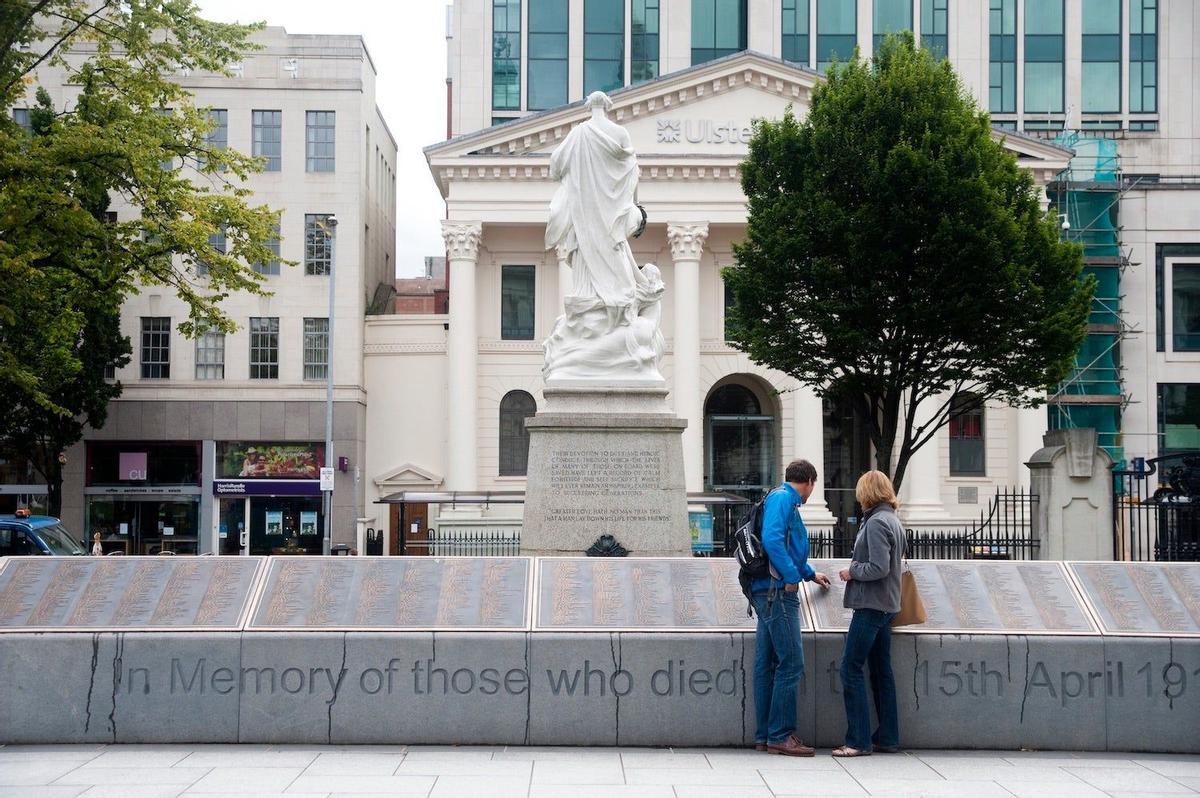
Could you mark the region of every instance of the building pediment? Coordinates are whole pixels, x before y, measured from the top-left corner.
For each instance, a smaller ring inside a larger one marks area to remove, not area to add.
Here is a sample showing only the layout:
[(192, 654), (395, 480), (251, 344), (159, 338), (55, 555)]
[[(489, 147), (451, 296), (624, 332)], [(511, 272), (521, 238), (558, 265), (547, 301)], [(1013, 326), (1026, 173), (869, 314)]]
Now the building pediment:
[(374, 483), (380, 490), (382, 494), (405, 490), (433, 490), (443, 485), (443, 478), (431, 471), (411, 463), (407, 463), (373, 479)]

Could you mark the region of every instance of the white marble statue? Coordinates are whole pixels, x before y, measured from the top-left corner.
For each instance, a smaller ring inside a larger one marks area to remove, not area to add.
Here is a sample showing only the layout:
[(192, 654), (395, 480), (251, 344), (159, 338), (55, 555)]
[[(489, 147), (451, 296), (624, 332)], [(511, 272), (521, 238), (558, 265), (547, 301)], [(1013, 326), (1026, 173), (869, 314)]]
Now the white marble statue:
[(566, 295), (564, 309), (545, 345), (544, 374), (547, 380), (591, 380), (653, 382), (663, 381), (658, 367), (666, 345), (659, 328), (664, 287), (658, 268), (653, 263), (638, 267), (627, 238), (640, 233), (645, 223), (644, 211), (636, 204), (638, 168), (628, 131), (606, 117), (613, 103), (603, 92), (594, 92), (586, 99), (592, 118), (574, 128), (551, 156), (550, 175), (561, 183), (552, 200), (545, 238), (546, 249), (557, 248), (571, 268), (572, 284)]

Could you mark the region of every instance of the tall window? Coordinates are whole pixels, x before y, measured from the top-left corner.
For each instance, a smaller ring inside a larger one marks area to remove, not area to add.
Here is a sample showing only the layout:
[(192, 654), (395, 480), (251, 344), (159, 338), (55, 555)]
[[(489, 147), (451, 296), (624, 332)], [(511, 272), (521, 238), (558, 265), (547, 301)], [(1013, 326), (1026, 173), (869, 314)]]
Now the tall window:
[(631, 13), (631, 83), (635, 84), (656, 78), (659, 74), (659, 16), (660, 0), (632, 0)]
[(209, 119), (215, 127), (206, 134), (206, 146), (212, 150), (223, 150), (228, 148), (228, 111), (224, 109), (210, 109), (208, 113)]
[(873, 11), (873, 48), (877, 51), (888, 34), (912, 29), (912, 5), (911, 0), (874, 0)]
[[(208, 242), (209, 248), (218, 253), (225, 254), (227, 250), (226, 228), (222, 225), (218, 230), (210, 234), (208, 238)], [(197, 261), (197, 275), (206, 275), (209, 271), (209, 264), (203, 260)]]
[(333, 172), (335, 168), (335, 111), (306, 111), (306, 172)]
[(1200, 384), (1190, 383), (1180, 384), (1158, 384), (1158, 417), (1159, 455), (1164, 455), (1179, 451), (1200, 449)]
[(532, 340), (534, 336), (535, 272), (535, 267), (527, 265), (503, 265), (502, 270), (501, 303), (501, 337), (505, 340)]
[(220, 380), (224, 378), (225, 333), (208, 331), (196, 338), (195, 353), (195, 380)]
[(254, 270), (261, 275), (272, 276), (280, 275), (280, 226), (278, 223), (273, 226), (273, 234), (267, 242), (267, 246), (273, 252), (274, 258), (265, 262), (256, 262), (253, 266)]
[(251, 317), (250, 322), (250, 357), (249, 378), (254, 379), (277, 379), (279, 375), (279, 317)]
[(252, 155), (266, 158), (265, 171), (274, 172), (281, 170), (281, 110), (253, 110), (252, 115)]
[(989, 21), (989, 110), (993, 113), (1016, 113), (1016, 40), (1017, 0), (990, 0)]
[(949, 428), (950, 448), (950, 476), (985, 476), (984, 407), (978, 403), (976, 398), (970, 395), (955, 396)]
[(493, 0), (492, 88), (492, 106), (494, 110), (519, 110), (521, 102), (520, 66), (521, 46), (521, 0)]
[(692, 0), (692, 65), (700, 64), (747, 49), (747, 0)]
[(499, 411), (499, 476), (525, 476), (527, 472), (529, 441), (529, 434), (524, 420), (536, 414), (536, 403), (532, 396), (524, 391), (517, 390), (507, 393), (501, 400)]
[(140, 353), (141, 375), (142, 379), (166, 379), (170, 377), (170, 341), (171, 321), (169, 317), (141, 317), (141, 349)]
[(305, 214), (305, 274), (320, 276), (330, 274), (332, 259), (332, 245), (330, 232), (327, 225), (329, 214)]
[(1064, 102), (1064, 11), (1063, 0), (1026, 0), (1024, 5), (1025, 19), (1025, 30), (1024, 111), (1031, 115), (1063, 112)]
[(817, 70), (824, 72), (835, 58), (843, 63), (852, 57), (856, 43), (857, 20), (855, 0), (817, 0)]
[(326, 380), (329, 358), (328, 318), (304, 318), (303, 357), (303, 375), (305, 380)]
[(948, 10), (949, 0), (921, 0), (921, 46), (929, 50), (936, 59), (945, 59), (948, 55)]
[[(1130, 20), (1130, 85), (1130, 112), (1135, 113), (1157, 113), (1157, 14), (1158, 0), (1130, 0), (1129, 14)], [(1141, 125), (1132, 125), (1133, 129), (1146, 128)]]
[(1171, 270), (1171, 307), (1173, 350), (1178, 351), (1200, 351), (1200, 263), (1175, 263)]
[(1082, 112), (1087, 113), (1120, 113), (1121, 107), (1121, 0), (1083, 0), (1082, 14)]
[(624, 86), (624, 0), (584, 0), (584, 97), (596, 90), (608, 92)]
[(802, 65), (809, 65), (809, 0), (782, 0), (782, 56), (785, 60)]
[(529, 110), (543, 110), (567, 104), (568, 91), (568, 32), (569, 0), (528, 0), (528, 72), (527, 85)]
[(12, 115), (15, 122), (27, 133), (33, 133), (33, 131), (29, 108), (12, 108)]

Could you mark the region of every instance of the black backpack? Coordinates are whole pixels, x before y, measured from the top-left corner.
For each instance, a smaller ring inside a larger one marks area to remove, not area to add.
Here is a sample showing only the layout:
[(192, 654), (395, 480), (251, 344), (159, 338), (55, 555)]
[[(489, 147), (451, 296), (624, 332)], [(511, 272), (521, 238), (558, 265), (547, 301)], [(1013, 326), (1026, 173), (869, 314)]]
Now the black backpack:
[(739, 565), (739, 583), (748, 603), (747, 616), (752, 615), (751, 586), (754, 580), (776, 575), (770, 563), (762, 541), (762, 530), (766, 496), (752, 507), (745, 523), (734, 532), (734, 556)]

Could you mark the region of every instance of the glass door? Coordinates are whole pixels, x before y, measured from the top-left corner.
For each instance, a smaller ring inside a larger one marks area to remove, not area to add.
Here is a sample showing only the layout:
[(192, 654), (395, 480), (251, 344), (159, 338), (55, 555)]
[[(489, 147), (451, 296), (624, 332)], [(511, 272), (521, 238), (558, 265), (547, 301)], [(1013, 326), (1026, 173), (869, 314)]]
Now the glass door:
[(241, 555), (249, 553), (249, 534), (246, 520), (250, 502), (245, 498), (223, 498), (218, 500), (218, 553), (222, 555)]

